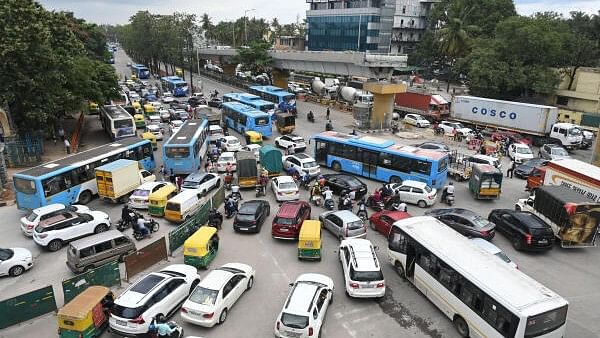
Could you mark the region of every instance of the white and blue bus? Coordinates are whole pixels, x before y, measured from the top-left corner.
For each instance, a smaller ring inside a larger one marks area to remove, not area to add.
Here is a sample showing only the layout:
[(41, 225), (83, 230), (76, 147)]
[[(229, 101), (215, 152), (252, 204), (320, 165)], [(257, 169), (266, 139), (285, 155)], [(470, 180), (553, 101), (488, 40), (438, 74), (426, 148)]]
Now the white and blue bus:
[(394, 223), (388, 237), (388, 257), (398, 274), (410, 282), (446, 316), (452, 321), (461, 337), (558, 338), (565, 337), (568, 307), (568, 302), (562, 297), (496, 256), (481, 248), (475, 243), (433, 217), (422, 216), (408, 218)]
[(134, 119), (121, 105), (105, 105), (100, 108), (100, 118), (103, 129), (107, 132), (111, 140), (113, 141), (129, 137), (136, 136), (136, 128)]
[(17, 173), (13, 177), (17, 205), (19, 209), (33, 209), (50, 204), (57, 203), (68, 205), (76, 203), (86, 204), (98, 193), (96, 183), (95, 168), (119, 159), (129, 159), (138, 161), (143, 168), (150, 171), (154, 170), (156, 166), (151, 141), (131, 138), (108, 144), (82, 152)]
[(239, 102), (252, 107), (263, 112), (268, 113), (272, 120), (274, 121), (276, 120), (275, 111), (275, 104), (271, 102), (264, 100), (260, 97), (256, 95), (247, 93), (227, 93), (223, 95), (223, 102)]
[(189, 89), (188, 85), (184, 80), (177, 76), (170, 76), (166, 77), (161, 77), (161, 83), (163, 91), (170, 91), (174, 97), (186, 97), (189, 93)]
[(447, 154), (430, 150), (419, 149), (411, 146), (399, 145), (390, 140), (369, 136), (357, 136), (331, 131), (327, 131), (313, 136), (315, 158), (320, 165), (331, 168), (336, 171), (343, 171), (384, 182), (396, 183), (406, 180), (413, 180), (423, 182), (432, 187), (439, 189), (443, 187), (447, 179), (447, 170), (449, 159)]
[(260, 111), (250, 106), (237, 102), (225, 102), (222, 106), (222, 117), (225, 124), (230, 128), (234, 129), (242, 135), (244, 135), (246, 131), (255, 131), (261, 133), (262, 136), (267, 137), (272, 137), (272, 127), (271, 120), (268, 114)]
[(265, 100), (276, 104), (278, 109), (285, 112), (289, 112), (296, 113), (296, 107), (295, 94), (289, 92), (285, 89), (269, 85), (264, 86), (250, 86), (248, 91), (252, 94), (259, 96)]
[(186, 175), (195, 172), (200, 169), (202, 158), (206, 153), (208, 149), (208, 120), (204, 119), (192, 119), (185, 122), (178, 131), (171, 136), (163, 145), (163, 163), (168, 174), (172, 170), (175, 175)]
[(131, 67), (132, 73), (139, 79), (147, 79), (150, 77), (150, 73), (149, 69), (145, 66), (141, 64), (132, 64)]

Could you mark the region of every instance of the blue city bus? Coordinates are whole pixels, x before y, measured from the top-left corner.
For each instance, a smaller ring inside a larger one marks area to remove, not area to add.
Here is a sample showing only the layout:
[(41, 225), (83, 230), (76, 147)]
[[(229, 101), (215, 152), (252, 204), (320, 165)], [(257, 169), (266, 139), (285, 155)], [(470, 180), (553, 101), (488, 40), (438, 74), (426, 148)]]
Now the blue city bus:
[(139, 79), (147, 79), (150, 77), (150, 73), (149, 69), (145, 66), (141, 64), (132, 64), (131, 67), (132, 73)]
[(54, 161), (14, 174), (13, 178), (17, 205), (19, 209), (33, 209), (50, 204), (59, 203), (70, 205), (75, 203), (86, 204), (98, 193), (95, 176), (95, 168), (119, 159), (126, 159), (137, 160), (144, 169), (151, 171), (156, 167), (152, 146), (149, 140), (143, 140), (135, 138), (130, 138), (107, 144)]
[(264, 86), (249, 86), (249, 92), (260, 97), (265, 100), (276, 104), (279, 110), (286, 112), (290, 112), (295, 113), (296, 109), (295, 94), (291, 93), (286, 90), (275, 86), (266, 85)]
[(263, 100), (262, 98), (256, 95), (247, 93), (228, 93), (223, 95), (223, 102), (239, 102), (252, 107), (263, 112), (268, 113), (272, 120), (274, 121), (276, 120), (275, 111), (275, 104), (271, 102)]
[(272, 137), (272, 126), (269, 115), (266, 113), (259, 111), (252, 107), (238, 102), (224, 102), (222, 106), (222, 117), (225, 124), (230, 128), (234, 129), (242, 135), (244, 135), (246, 131), (255, 131), (261, 133), (263, 137)]
[(420, 149), (415, 147), (397, 144), (390, 140), (369, 136), (356, 136), (332, 131), (328, 131), (313, 136), (315, 158), (320, 165), (331, 168), (336, 171), (343, 171), (380, 181), (394, 183), (406, 180), (413, 180), (426, 183), (430, 186), (439, 189), (443, 187), (447, 179), (447, 170), (449, 159), (447, 154), (431, 150)]
[(161, 78), (161, 83), (163, 91), (169, 91), (176, 97), (186, 97), (189, 93), (189, 89), (188, 85), (184, 80), (177, 76), (170, 76)]
[(168, 174), (173, 170), (174, 175), (186, 175), (195, 172), (200, 169), (202, 158), (207, 152), (208, 146), (208, 120), (204, 119), (192, 119), (186, 121), (177, 132), (172, 135), (163, 145), (163, 163)]

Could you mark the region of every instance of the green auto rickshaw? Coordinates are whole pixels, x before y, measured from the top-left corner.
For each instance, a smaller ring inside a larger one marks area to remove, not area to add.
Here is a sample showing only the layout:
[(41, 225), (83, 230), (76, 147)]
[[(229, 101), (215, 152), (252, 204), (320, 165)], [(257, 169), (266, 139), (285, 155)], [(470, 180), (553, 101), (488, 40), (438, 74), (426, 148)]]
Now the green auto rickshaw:
[(198, 230), (184, 242), (184, 263), (198, 268), (206, 269), (210, 263), (215, 257), (218, 251), (219, 243), (219, 239), (216, 228), (207, 226), (203, 226)]
[(488, 164), (473, 164), (472, 172), (469, 181), (469, 189), (470, 191), (476, 199), (497, 199), (500, 197), (503, 174), (498, 168)]

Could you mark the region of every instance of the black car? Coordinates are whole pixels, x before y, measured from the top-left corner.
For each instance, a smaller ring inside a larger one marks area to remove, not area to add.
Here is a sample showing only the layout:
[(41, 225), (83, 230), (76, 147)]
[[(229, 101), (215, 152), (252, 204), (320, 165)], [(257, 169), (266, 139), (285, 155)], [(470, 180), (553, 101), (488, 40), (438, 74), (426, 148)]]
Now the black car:
[(473, 237), (482, 238), (486, 240), (490, 240), (494, 237), (495, 231), (495, 225), (479, 215), (469, 210), (458, 208), (445, 208), (443, 209), (437, 209), (426, 212), (425, 214), (434, 217), (463, 235), (469, 237)]
[(552, 228), (537, 216), (531, 213), (523, 211), (517, 211), (509, 209), (493, 209), (488, 216), (488, 220), (494, 223), (499, 232), (502, 232), (512, 243), (513, 247), (517, 250), (531, 250), (540, 251), (552, 249), (554, 242), (554, 234)]
[(209, 100), (207, 104), (208, 104), (209, 107), (221, 108), (223, 102), (222, 99), (218, 98), (213, 98)]
[(350, 175), (344, 174), (326, 174), (322, 176), (325, 178), (325, 186), (327, 186), (332, 190), (334, 194), (340, 195), (344, 190), (348, 192), (354, 189), (355, 193), (355, 197), (357, 200), (363, 197), (367, 192), (367, 185), (355, 177)]
[(534, 158), (516, 166), (514, 171), (514, 175), (520, 178), (526, 179), (526, 178), (530, 176), (535, 168), (535, 167), (544, 166), (548, 163), (548, 160), (541, 158)]
[(188, 104), (190, 104), (190, 106), (195, 107), (199, 105), (205, 105), (206, 103), (206, 99), (203, 97), (195, 96), (188, 98)]
[(264, 200), (251, 200), (243, 203), (235, 217), (233, 224), (234, 230), (238, 232), (249, 232), (249, 231), (258, 233), (261, 229), (262, 225), (270, 213), (270, 206), (268, 202)]

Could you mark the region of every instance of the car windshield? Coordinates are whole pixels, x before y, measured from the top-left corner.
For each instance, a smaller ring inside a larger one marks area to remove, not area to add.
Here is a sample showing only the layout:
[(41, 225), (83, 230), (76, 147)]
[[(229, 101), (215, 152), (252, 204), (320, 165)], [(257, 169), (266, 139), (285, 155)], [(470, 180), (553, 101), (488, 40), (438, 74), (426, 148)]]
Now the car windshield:
[(124, 120), (116, 120), (113, 122), (114, 126), (115, 129), (126, 128), (134, 127), (133, 126), (133, 122), (131, 119), (128, 119)]
[(281, 182), (283, 183), (279, 183), (279, 189), (284, 190), (289, 189), (289, 190), (293, 189), (297, 189), (297, 187), (295, 183), (293, 182)]
[(0, 249), (0, 260), (3, 261), (10, 259), (13, 255), (14, 254), (12, 250), (8, 249)]
[(133, 319), (138, 317), (143, 313), (146, 308), (142, 306), (135, 308), (131, 308), (115, 304), (111, 310), (111, 313), (116, 316), (121, 318), (128, 319)]
[(238, 221), (249, 222), (254, 221), (255, 219), (255, 215), (253, 214), (246, 214), (238, 213), (236, 217)]
[(564, 156), (569, 156), (567, 151), (565, 149), (561, 148), (553, 148), (552, 147), (551, 152), (553, 155)]
[(32, 222), (36, 220), (39, 215), (32, 211), (26, 218), (29, 222)]
[(275, 217), (274, 223), (284, 225), (293, 225), (294, 223), (294, 219), (290, 218), (277, 217), (276, 219)]
[(582, 135), (582, 133), (581, 129), (577, 128), (571, 128), (569, 131), (569, 135), (573, 136), (577, 136)]
[(347, 228), (350, 230), (356, 230), (364, 227), (364, 225), (362, 221), (360, 220), (356, 220), (358, 221), (348, 222), (347, 224)]
[(234, 157), (226, 156), (222, 156), (220, 162), (229, 162), (233, 163), (234, 161)]
[(148, 190), (138, 189), (133, 192), (132, 196), (139, 197), (146, 197), (150, 194), (150, 190)]
[(307, 327), (309, 322), (309, 318), (307, 316), (303, 316), (286, 313), (284, 311), (281, 318), (281, 322), (286, 326), (291, 328), (302, 329)]
[(307, 162), (303, 163), (303, 168), (312, 168), (317, 166), (317, 165), (316, 161), (309, 161), (311, 162)]
[(236, 144), (240, 142), (237, 140), (231, 139), (226, 142), (229, 144)]
[(527, 147), (517, 147), (516, 150), (517, 153), (522, 154), (532, 154), (531, 150)]
[(512, 262), (511, 259), (503, 252), (501, 251), (495, 254), (495, 256), (499, 257), (501, 259), (505, 262), (507, 263), (511, 263)]
[(471, 223), (475, 225), (475, 226), (479, 228), (482, 228), (486, 227), (490, 225), (490, 222), (487, 220), (479, 216), (475, 216), (477, 217), (470, 218)]
[(219, 291), (217, 290), (208, 289), (203, 287), (198, 286), (194, 290), (190, 296), (189, 295), (189, 300), (195, 303), (206, 305), (214, 305)]

